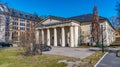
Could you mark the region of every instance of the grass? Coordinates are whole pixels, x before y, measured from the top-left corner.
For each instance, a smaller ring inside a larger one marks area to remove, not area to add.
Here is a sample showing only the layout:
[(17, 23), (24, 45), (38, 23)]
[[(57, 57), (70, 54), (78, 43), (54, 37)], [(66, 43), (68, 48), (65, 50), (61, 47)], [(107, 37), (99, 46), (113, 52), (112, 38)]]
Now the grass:
[(24, 56), (20, 54), (23, 52), (21, 49), (15, 48), (3, 48), (5, 49), (0, 49), (0, 67), (65, 67), (68, 65), (64, 63), (58, 63), (59, 60), (75, 61), (80, 61), (87, 62), (90, 64), (86, 66), (89, 67), (93, 66), (101, 57), (102, 57), (104, 53), (103, 53), (100, 51), (99, 51), (88, 57), (84, 59), (74, 58), (64, 56), (50, 55), (46, 55), (38, 56), (40, 55), (34, 56)]
[(109, 47), (112, 48), (116, 48), (116, 47), (120, 46), (120, 39), (116, 39), (116, 41), (112, 43)]
[(50, 55), (34, 56), (24, 56), (19, 53), (24, 52), (22, 50), (18, 50), (13, 48), (9, 48), (7, 49), (6, 47), (5, 49), (1, 49), (0, 52), (0, 67), (64, 67), (68, 65), (64, 63), (58, 63), (58, 60), (63, 60), (74, 61), (79, 60), (81, 59), (66, 57), (62, 56)]
[(114, 42), (113, 45), (120, 45), (120, 41), (118, 40)]
[(93, 67), (97, 62), (105, 53), (100, 52), (102, 51), (98, 51), (96, 52), (90, 56), (82, 60), (85, 62), (89, 62), (88, 66), (91, 67)]
[(96, 46), (93, 46), (82, 45), (77, 47), (78, 48), (90, 48), (93, 47), (92, 48)]

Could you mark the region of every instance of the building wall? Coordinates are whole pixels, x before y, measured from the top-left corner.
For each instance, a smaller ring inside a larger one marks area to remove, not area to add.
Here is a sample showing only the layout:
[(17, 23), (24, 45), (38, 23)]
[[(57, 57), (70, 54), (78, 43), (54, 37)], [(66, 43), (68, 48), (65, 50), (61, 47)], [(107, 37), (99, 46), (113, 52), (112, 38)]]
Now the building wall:
[(116, 38), (120, 38), (120, 33), (117, 31), (115, 32)]
[(107, 46), (108, 46), (114, 42), (115, 40), (115, 30), (109, 25), (108, 21), (105, 21), (106, 25), (106, 35), (107, 33), (106, 42)]
[(84, 44), (90, 44), (90, 40), (91, 34), (90, 30), (91, 28), (91, 24), (88, 22), (84, 22), (86, 23), (81, 23), (81, 43)]
[(5, 27), (6, 23), (5, 25), (6, 21), (5, 23), (6, 19), (6, 17), (4, 15), (0, 15), (0, 42), (5, 42), (5, 33), (6, 25)]
[[(108, 21), (100, 21), (100, 26), (103, 25), (103, 37), (104, 45), (108, 46), (114, 42), (115, 40), (115, 31), (110, 25)], [(83, 22), (85, 23), (81, 23), (81, 39), (82, 39), (81, 43), (84, 44), (89, 44), (90, 46), (91, 39), (90, 41), (91, 33), (91, 22)], [(101, 31), (100, 40), (100, 44), (102, 41), (102, 33)]]
[[(36, 15), (31, 14), (20, 11), (10, 8), (7, 6), (1, 3), (0, 6), (0, 21), (1, 23), (0, 24), (2, 24), (2, 26), (0, 26), (0, 31), (1, 29), (0, 35), (1, 33), (0, 37), (0, 41), (5, 41), (9, 42), (18, 41), (20, 40), (20, 36), (24, 35), (26, 32), (30, 32), (29, 33), (33, 32), (35, 27), (34, 28), (35, 23), (39, 22), (40, 20), (40, 18)], [(32, 36), (31, 34), (30, 37)]]
[(26, 32), (30, 33), (33, 29), (34, 31), (34, 27), (33, 27), (35, 22), (30, 20), (25, 19), (16, 17), (8, 16), (9, 17), (9, 21), (6, 22), (7, 25), (7, 23), (10, 25), (6, 26), (8, 25), (5, 26), (9, 28), (10, 29), (6, 30), (6, 36), (5, 37), (7, 42), (13, 41), (11, 42), (15, 41), (13, 42), (18, 41), (20, 41), (22, 34), (23, 36)]
[[(47, 29), (50, 29), (50, 43), (53, 47), (54, 45), (54, 28), (58, 29), (57, 30), (57, 45), (61, 46), (61, 40), (62, 42), (61, 37), (62, 34), (61, 30), (63, 26), (65, 30), (65, 44), (68, 44), (68, 46), (71, 46), (69, 45), (71, 43), (70, 38), (70, 34), (71, 36), (70, 32), (71, 26), (72, 28), (72, 33), (73, 35), (72, 40), (73, 38), (72, 43), (73, 44), (72, 47), (77, 47), (79, 45), (84, 44), (91, 45), (91, 27), (92, 29), (91, 24), (91, 22), (85, 22), (79, 23), (81, 22), (71, 21), (73, 22), (68, 22), (71, 24), (67, 24), (63, 23), (61, 26), (60, 24), (56, 25), (58, 24), (54, 25), (54, 24), (50, 26), (46, 27), (48, 26), (43, 27), (41, 26), (36, 29), (42, 30), (41, 29), (45, 30), (44, 31), (44, 41), (46, 45), (47, 43), (47, 38), (46, 40), (47, 36)], [(103, 25), (103, 35), (104, 45), (109, 46), (114, 40), (115, 42), (115, 37), (114, 33), (115, 35), (114, 29), (110, 26), (109, 22), (105, 20), (101, 20), (100, 22), (100, 26)], [(101, 31), (100, 40), (100, 44), (102, 41), (102, 33)], [(44, 25), (44, 22), (47, 24), (51, 23), (52, 22), (44, 21), (43, 23)], [(42, 36), (43, 35), (39, 35), (41, 39)], [(55, 22), (58, 23), (60, 22)], [(65, 25), (67, 26), (64, 26)]]

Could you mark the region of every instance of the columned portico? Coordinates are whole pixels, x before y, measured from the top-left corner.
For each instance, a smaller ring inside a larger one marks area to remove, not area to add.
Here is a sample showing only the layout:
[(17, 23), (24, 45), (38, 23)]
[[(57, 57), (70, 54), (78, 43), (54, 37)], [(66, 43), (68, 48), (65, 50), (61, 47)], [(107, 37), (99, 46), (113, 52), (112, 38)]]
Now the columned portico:
[(63, 26), (61, 29), (62, 34), (61, 32), (62, 38), (62, 47), (65, 47), (65, 30)]
[(57, 31), (55, 27), (54, 30), (54, 46), (57, 46)]
[(79, 26), (79, 24), (78, 23), (69, 21), (70, 22), (60, 22), (62, 21), (58, 22), (55, 21), (55, 23), (50, 23), (48, 22), (49, 20), (45, 21), (44, 21), (43, 25), (42, 25), (36, 29), (40, 30), (39, 33), (41, 34), (38, 35), (37, 33), (37, 36), (41, 36), (39, 40), (40, 42), (38, 43), (46, 44), (50, 46), (54, 46), (69, 47), (77, 47), (78, 45), (78, 37), (79, 33), (78, 35), (79, 30), (78, 32)]
[[(77, 47), (78, 45), (78, 26), (61, 26), (61, 27), (47, 28), (43, 28), (39, 30), (40, 29), (36, 30), (36, 43), (40, 43), (49, 45), (49, 46), (53, 44), (53, 46), (60, 46), (64, 47), (69, 45), (71, 47)], [(41, 39), (38, 37), (38, 35), (39, 37), (41, 32)]]

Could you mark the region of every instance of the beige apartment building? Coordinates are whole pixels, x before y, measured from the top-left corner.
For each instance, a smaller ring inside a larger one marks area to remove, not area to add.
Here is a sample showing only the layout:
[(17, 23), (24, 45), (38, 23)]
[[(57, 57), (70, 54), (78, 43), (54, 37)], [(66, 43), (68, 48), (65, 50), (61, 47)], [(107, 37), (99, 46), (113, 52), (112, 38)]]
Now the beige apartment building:
[(17, 10), (10, 8), (7, 6), (1, 3), (0, 4), (0, 35), (1, 33), (0, 38), (0, 42), (4, 42), (8, 41), (6, 42), (15, 41), (20, 41), (20, 36), (24, 35), (24, 33), (29, 32), (32, 30), (34, 30), (34, 25), (39, 22), (40, 22), (40, 18), (36, 15), (31, 14)]

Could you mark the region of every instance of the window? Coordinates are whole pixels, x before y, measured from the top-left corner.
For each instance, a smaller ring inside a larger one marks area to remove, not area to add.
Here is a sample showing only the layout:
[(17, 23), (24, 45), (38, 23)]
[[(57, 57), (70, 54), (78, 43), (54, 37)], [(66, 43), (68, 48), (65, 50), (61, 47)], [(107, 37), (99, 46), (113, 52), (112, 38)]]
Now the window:
[(31, 24), (27, 24), (27, 27), (31, 26), (29, 25)]
[(18, 27), (14, 26), (11, 28), (14, 30), (18, 30)]
[(16, 16), (17, 15), (16, 12), (13, 12), (13, 16)]
[(20, 26), (25, 26), (25, 23), (20, 23)]
[(29, 28), (27, 28), (27, 31), (29, 31)]
[(6, 31), (5, 36), (10, 36), (10, 34), (11, 33), (7, 32)]
[(20, 14), (20, 17), (23, 17), (23, 14)]
[(10, 27), (8, 26), (6, 26), (6, 31), (9, 31)]
[(28, 18), (28, 15), (25, 15), (25, 18)]
[(20, 22), (23, 23), (26, 21), (24, 19), (20, 19)]
[(28, 23), (31, 21), (27, 20), (27, 24)]
[(13, 21), (18, 21), (18, 18), (13, 18), (12, 17)]
[(20, 30), (25, 30), (25, 27), (20, 27)]
[(6, 23), (6, 26), (10, 25), (8, 24), (10, 23)]
[(18, 22), (13, 22), (14, 27), (15, 26), (18, 26)]

